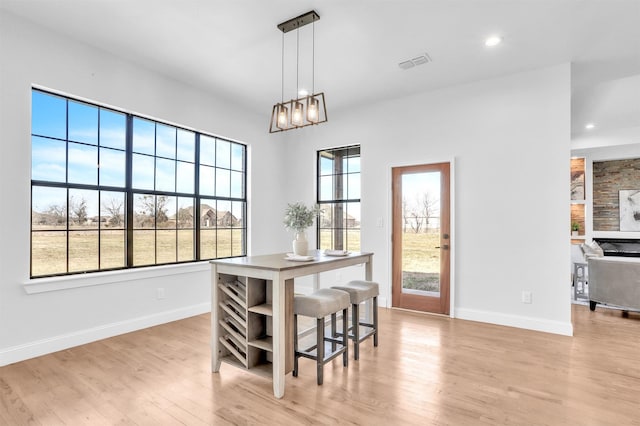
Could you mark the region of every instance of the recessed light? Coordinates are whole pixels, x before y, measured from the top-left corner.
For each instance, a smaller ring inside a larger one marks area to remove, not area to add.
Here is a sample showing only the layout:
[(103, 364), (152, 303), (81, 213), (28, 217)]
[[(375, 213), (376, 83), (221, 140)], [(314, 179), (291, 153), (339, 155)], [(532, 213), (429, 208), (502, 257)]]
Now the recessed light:
[(496, 46), (502, 42), (502, 38), (499, 36), (495, 35), (488, 37), (485, 41), (485, 46), (489, 47), (493, 47)]
[(595, 124), (593, 123), (589, 123), (585, 125), (585, 129), (590, 130), (594, 129), (595, 128)]
[(308, 95), (309, 94), (307, 90), (305, 89), (300, 89), (298, 93), (299, 95), (299, 96), (303, 97)]

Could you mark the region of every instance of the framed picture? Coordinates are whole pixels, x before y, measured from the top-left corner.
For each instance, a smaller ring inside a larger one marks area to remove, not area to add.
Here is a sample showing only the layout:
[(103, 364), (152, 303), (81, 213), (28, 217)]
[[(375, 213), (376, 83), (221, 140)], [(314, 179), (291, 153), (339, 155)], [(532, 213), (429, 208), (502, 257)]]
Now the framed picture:
[(619, 190), (619, 197), (620, 225), (620, 231), (640, 231), (640, 190)]
[(571, 158), (571, 200), (585, 200), (585, 158)]

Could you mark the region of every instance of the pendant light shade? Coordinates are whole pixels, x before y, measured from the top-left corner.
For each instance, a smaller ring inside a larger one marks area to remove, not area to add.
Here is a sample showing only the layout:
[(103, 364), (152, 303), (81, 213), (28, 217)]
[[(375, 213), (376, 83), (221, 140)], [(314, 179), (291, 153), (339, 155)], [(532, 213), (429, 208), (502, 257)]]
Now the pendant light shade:
[(319, 114), (319, 101), (313, 96), (308, 96), (306, 105), (307, 109), (307, 121), (314, 124), (318, 122)]
[(285, 105), (281, 104), (277, 104), (279, 105), (274, 106), (274, 112), (277, 107), (277, 121), (276, 126), (280, 129), (285, 130), (288, 126), (288, 109)]
[[(302, 15), (279, 24), (278, 27), (283, 33), (282, 45), (282, 63), (281, 102), (274, 105), (272, 111), (269, 133), (280, 132), (322, 123), (327, 121), (326, 105), (324, 98), (324, 93), (315, 93), (315, 21), (320, 19), (319, 15), (313, 10)], [(298, 93), (299, 45), (299, 28), (310, 23), (313, 24), (313, 28), (312, 75), (312, 90), (310, 95), (301, 97), (297, 97), (284, 102), (284, 34), (295, 29), (297, 38), (296, 49), (296, 93)]]

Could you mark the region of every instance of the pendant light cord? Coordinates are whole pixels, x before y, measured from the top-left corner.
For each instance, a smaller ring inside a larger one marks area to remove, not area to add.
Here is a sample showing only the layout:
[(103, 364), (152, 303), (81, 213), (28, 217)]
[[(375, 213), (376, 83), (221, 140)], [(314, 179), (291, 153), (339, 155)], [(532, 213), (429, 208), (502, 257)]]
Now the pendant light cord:
[(315, 93), (315, 18), (312, 23), (312, 89), (311, 94), (314, 95)]
[(283, 104), (284, 94), (283, 96), (284, 90), (284, 31), (282, 34), (281, 59), (281, 104)]
[(296, 55), (296, 93), (295, 98), (297, 99), (299, 95), (298, 90), (299, 92), (299, 26), (296, 31), (297, 39), (297, 43), (296, 50), (297, 48)]

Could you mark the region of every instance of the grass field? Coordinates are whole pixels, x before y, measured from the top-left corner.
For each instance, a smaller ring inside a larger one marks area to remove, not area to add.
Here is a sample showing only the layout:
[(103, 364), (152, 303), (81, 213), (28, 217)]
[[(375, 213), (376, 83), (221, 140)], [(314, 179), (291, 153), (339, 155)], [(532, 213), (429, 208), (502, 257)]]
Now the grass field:
[[(69, 232), (69, 272), (94, 271), (99, 269), (120, 268), (125, 266), (125, 230), (73, 230)], [(195, 254), (194, 249), (193, 232), (189, 229), (173, 230), (134, 230), (134, 266), (169, 263), (193, 260)], [(435, 233), (424, 234), (404, 233), (403, 238), (403, 269), (405, 276), (405, 288), (425, 289), (428, 281), (431, 291), (433, 286), (433, 277), (440, 272), (440, 250), (435, 248), (439, 243), (439, 234)], [(67, 269), (66, 259), (67, 245), (66, 232), (62, 231), (33, 232), (32, 237), (32, 276), (37, 276), (66, 273)], [(240, 229), (208, 229), (202, 229), (201, 234), (201, 259), (241, 255), (242, 237)], [(360, 251), (360, 232), (351, 230), (347, 236), (348, 250)], [(330, 241), (330, 231), (324, 229), (322, 241)], [(328, 244), (323, 244), (322, 249), (329, 248)]]
[[(125, 266), (125, 230), (73, 230), (69, 232), (68, 244), (69, 260), (69, 272), (94, 271), (100, 269), (121, 268)], [(134, 266), (170, 263), (193, 260), (195, 255), (193, 236), (193, 231), (188, 229), (173, 230), (134, 230), (133, 243), (133, 256)], [(66, 259), (67, 239), (65, 231), (32, 232), (32, 276), (38, 276), (67, 273)], [(201, 230), (201, 259), (241, 255), (242, 229), (217, 229)]]

